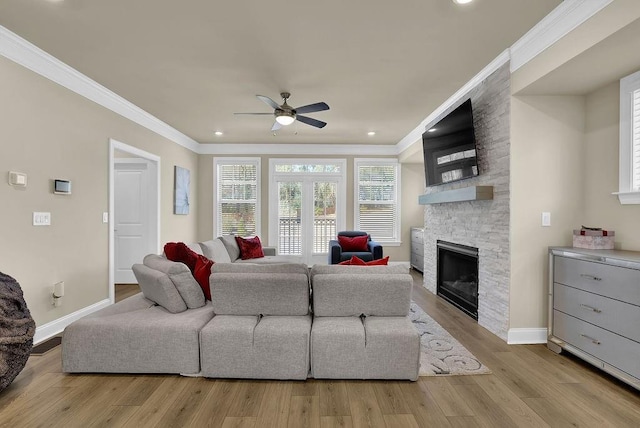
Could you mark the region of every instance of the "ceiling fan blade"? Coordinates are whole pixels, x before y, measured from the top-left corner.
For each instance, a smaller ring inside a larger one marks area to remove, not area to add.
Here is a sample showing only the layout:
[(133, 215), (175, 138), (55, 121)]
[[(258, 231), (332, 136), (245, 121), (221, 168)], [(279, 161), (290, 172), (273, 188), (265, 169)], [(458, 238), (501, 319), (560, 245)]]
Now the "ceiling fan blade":
[(259, 99), (268, 105), (275, 109), (281, 108), (280, 107), (275, 101), (270, 98), (266, 96), (258, 95), (256, 95), (258, 99)]
[(325, 122), (321, 121), (305, 116), (297, 115), (296, 118), (297, 120), (309, 125), (319, 128), (323, 128), (328, 124)]
[(278, 122), (276, 121), (272, 127), (271, 130), (273, 132), (277, 131), (282, 128), (282, 125)]
[(319, 102), (317, 103), (311, 104), (299, 107), (295, 109), (297, 114), (298, 113), (308, 113), (329, 110), (329, 106), (325, 103), (323, 102)]
[(236, 115), (273, 115), (273, 113), (261, 113), (263, 112), (257, 113), (249, 113), (241, 112), (239, 113), (237, 112), (233, 114)]

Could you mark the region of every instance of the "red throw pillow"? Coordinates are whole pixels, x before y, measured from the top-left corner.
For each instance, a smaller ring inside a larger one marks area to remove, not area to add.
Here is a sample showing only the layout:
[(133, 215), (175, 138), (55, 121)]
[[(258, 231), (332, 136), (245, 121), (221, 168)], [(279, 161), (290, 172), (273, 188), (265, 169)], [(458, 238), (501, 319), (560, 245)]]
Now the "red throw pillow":
[(384, 265), (388, 265), (389, 256), (387, 256), (381, 259), (374, 260), (367, 262), (366, 263), (367, 266)]
[(383, 257), (385, 258), (370, 261), (366, 262), (356, 256), (352, 256), (350, 260), (348, 262), (350, 263), (344, 263), (346, 264), (360, 266), (369, 266), (384, 265), (388, 265), (389, 256)]
[(350, 265), (351, 263), (351, 259), (347, 260), (337, 263), (339, 264), (337, 265)]
[(193, 274), (196, 264), (198, 254), (190, 249), (182, 242), (175, 243), (171, 242), (164, 245), (164, 250), (166, 257), (170, 260), (184, 263), (190, 270)]
[(344, 252), (359, 252), (368, 251), (368, 244), (369, 238), (367, 235), (351, 237), (343, 236), (338, 236), (338, 241), (340, 246)]
[(240, 255), (242, 260), (252, 259), (264, 257), (264, 253), (263, 251), (261, 242), (258, 236), (251, 238), (244, 238), (237, 236), (235, 238), (240, 250)]
[(215, 262), (202, 255), (198, 255), (193, 273), (193, 275), (196, 280), (201, 287), (206, 299), (211, 301), (210, 280), (211, 272), (211, 268), (214, 263)]

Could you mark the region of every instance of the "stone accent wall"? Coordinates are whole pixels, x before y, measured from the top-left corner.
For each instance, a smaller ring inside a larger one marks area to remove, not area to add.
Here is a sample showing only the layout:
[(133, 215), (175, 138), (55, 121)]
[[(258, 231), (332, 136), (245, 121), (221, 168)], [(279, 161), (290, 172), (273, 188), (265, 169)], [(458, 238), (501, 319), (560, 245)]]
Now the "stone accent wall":
[(441, 240), (479, 248), (479, 294), (478, 323), (506, 341), (509, 322), (510, 254), (509, 236), (510, 224), (509, 188), (510, 181), (510, 78), (508, 62), (469, 93), (472, 104), (480, 176), (453, 183), (427, 188), (426, 193), (430, 193), (477, 185), (494, 185), (494, 199), (489, 201), (475, 201), (425, 205), (424, 254), (424, 286), (435, 295), (437, 283), (437, 258), (436, 241)]

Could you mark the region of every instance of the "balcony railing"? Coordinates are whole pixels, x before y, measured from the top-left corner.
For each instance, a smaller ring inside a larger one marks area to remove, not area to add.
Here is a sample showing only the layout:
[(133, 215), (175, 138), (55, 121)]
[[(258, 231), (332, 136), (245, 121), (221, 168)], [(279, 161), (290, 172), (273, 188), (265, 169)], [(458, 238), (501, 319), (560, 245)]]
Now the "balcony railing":
[[(280, 218), (279, 225), (279, 253), (289, 255), (298, 255), (302, 254), (302, 234), (300, 218)], [(312, 245), (314, 254), (328, 253), (328, 248), (329, 240), (335, 239), (336, 233), (336, 218), (316, 217), (313, 223), (313, 228)]]

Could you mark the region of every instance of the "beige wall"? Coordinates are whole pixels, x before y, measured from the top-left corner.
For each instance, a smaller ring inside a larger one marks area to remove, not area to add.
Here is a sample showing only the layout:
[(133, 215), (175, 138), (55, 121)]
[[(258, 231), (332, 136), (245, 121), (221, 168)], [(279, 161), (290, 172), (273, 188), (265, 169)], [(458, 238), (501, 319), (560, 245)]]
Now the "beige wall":
[[(384, 246), (384, 254), (390, 256), (390, 261), (409, 261), (410, 247), (409, 227), (423, 224), (423, 208), (417, 202), (418, 196), (424, 192), (424, 173), (422, 164), (401, 164), (402, 203), (401, 208), (401, 228), (402, 245), (398, 247)], [(353, 228), (354, 210), (354, 196), (353, 173), (354, 156), (327, 156), (323, 155), (313, 156), (257, 156), (248, 154), (230, 156), (233, 157), (261, 157), (261, 163), (261, 240), (266, 243), (270, 242), (268, 227), (269, 221), (268, 215), (269, 207), (268, 193), (269, 177), (269, 158), (302, 158), (315, 157), (343, 159), (347, 159), (347, 181), (346, 186), (347, 198), (346, 207), (347, 219), (346, 224), (348, 229)], [(199, 204), (198, 219), (198, 240), (204, 240), (214, 238), (213, 225), (215, 215), (213, 208), (213, 155), (200, 155), (199, 162), (199, 185), (198, 196)], [(365, 153), (357, 157), (366, 157)]]
[[(510, 299), (510, 328), (542, 328), (547, 326), (547, 300), (548, 246), (571, 245), (572, 229), (580, 226), (583, 217), (584, 203), (583, 191), (584, 157), (585, 99), (579, 96), (524, 96), (512, 97), (511, 106), (511, 272)], [(551, 227), (541, 227), (541, 214), (544, 210), (551, 213)]]
[(611, 193), (618, 191), (619, 167), (619, 81), (593, 92), (586, 97), (586, 114), (587, 120), (585, 145), (584, 198), (585, 202), (583, 224), (591, 226), (614, 230), (616, 234), (615, 239), (617, 249), (640, 251), (640, 234), (638, 224), (640, 217), (640, 205), (621, 205), (617, 197)]
[[(189, 216), (175, 216), (172, 212), (173, 184), (173, 166), (177, 164), (189, 169), (197, 176), (197, 155), (0, 56), (0, 92), (4, 101), (0, 104), (0, 171), (4, 177), (0, 185), (0, 198), (2, 205), (0, 212), (0, 270), (20, 281), (30, 312), (39, 326), (108, 298), (108, 225), (102, 223), (102, 213), (108, 211), (108, 142), (111, 138), (161, 156), (161, 241), (195, 239), (197, 203)], [(73, 193), (69, 196), (52, 194), (51, 180), (55, 178), (71, 179)], [(60, 307), (54, 308), (49, 301), (52, 284), (65, 280), (66, 291)], [(15, 189), (7, 184), (7, 171), (19, 171), (28, 174), (28, 187)], [(51, 211), (52, 226), (32, 226), (33, 211)], [(192, 184), (192, 196), (197, 193), (197, 182)]]

